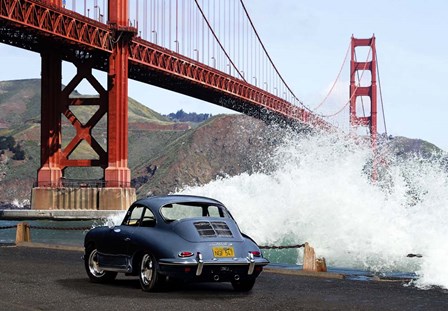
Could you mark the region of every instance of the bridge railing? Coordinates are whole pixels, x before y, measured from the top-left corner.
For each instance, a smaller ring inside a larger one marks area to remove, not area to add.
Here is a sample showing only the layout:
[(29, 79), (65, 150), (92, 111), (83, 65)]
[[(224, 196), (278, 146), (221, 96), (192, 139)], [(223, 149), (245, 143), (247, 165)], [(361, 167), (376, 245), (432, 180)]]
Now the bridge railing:
[(102, 179), (73, 179), (62, 177), (58, 182), (54, 183), (44, 183), (35, 181), (32, 187), (53, 188), (105, 188), (109, 187), (128, 188), (132, 187), (131, 182), (113, 181), (106, 181)]

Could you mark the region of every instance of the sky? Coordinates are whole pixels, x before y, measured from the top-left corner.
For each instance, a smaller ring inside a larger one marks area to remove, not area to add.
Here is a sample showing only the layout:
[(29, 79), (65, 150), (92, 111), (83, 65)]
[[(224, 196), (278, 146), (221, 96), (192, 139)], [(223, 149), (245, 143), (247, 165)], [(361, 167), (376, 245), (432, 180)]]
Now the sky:
[[(424, 139), (448, 151), (448, 125), (444, 118), (448, 113), (448, 98), (444, 93), (448, 83), (448, 41), (445, 34), (448, 29), (448, 2), (441, 0), (420, 1), (416, 0), (381, 0), (371, 1), (357, 0), (321, 1), (287, 0), (244, 0), (257, 30), (278, 69), (298, 97), (309, 107), (317, 107), (333, 84), (343, 61), (352, 35), (358, 38), (368, 38), (375, 35), (383, 101), (387, 131), (389, 135)], [(129, 95), (157, 112), (165, 114), (182, 109), (188, 112), (209, 113), (216, 114), (233, 112), (212, 104), (137, 82), (131, 81), (129, 85)], [(40, 78), (40, 55), (0, 43), (0, 81), (33, 78)], [(333, 93), (325, 104), (327, 111), (335, 111), (348, 100), (349, 74), (347, 61)], [(73, 75), (73, 65), (65, 64), (63, 74), (63, 83), (68, 83)], [(100, 74), (99, 81), (105, 81), (105, 76)], [(385, 132), (382, 124), (379, 132)]]

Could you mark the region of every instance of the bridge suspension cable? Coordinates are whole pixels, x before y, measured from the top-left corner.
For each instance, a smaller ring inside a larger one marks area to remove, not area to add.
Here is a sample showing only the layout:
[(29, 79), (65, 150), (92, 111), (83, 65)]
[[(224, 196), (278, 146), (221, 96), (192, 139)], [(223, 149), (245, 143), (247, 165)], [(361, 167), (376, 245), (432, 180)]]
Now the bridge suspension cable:
[(296, 101), (302, 106), (306, 109), (311, 112), (311, 109), (306, 106), (295, 94), (284, 79), (283, 77), (275, 65), (272, 59), (266, 49), (255, 27), (249, 14), (243, 1), (244, 0), (240, 0), (241, 5), (252, 28), (262, 48), (272, 67), (277, 74), (279, 79), (281, 80), (286, 88), (290, 93), (294, 101)]
[(339, 80), (339, 79), (344, 67), (349, 54), (350, 48), (350, 43), (349, 43), (346, 51), (344, 59), (336, 78), (333, 84), (322, 101), (313, 109), (313, 113), (314, 112), (322, 106), (326, 101), (334, 89), (334, 88)]
[(227, 52), (223, 45), (219, 39), (211, 26), (210, 22), (209, 21), (205, 15), (201, 7), (198, 2), (198, 0), (195, 0), (195, 2), (200, 12), (208, 27), (217, 41), (222, 50), (225, 54), (229, 61), (242, 79), (245, 81), (247, 81), (246, 80)]
[[(354, 92), (347, 102), (337, 111), (335, 113), (327, 114), (328, 115), (319, 114), (319, 116), (326, 118), (334, 117), (335, 116), (342, 112), (350, 103), (350, 101), (354, 98), (355, 92)], [(357, 83), (356, 88), (357, 90), (360, 86), (361, 81), (365, 72), (367, 68), (368, 63), (367, 62), (370, 57), (371, 51), (371, 49), (370, 48), (363, 68), (360, 78), (358, 78), (358, 85)]]

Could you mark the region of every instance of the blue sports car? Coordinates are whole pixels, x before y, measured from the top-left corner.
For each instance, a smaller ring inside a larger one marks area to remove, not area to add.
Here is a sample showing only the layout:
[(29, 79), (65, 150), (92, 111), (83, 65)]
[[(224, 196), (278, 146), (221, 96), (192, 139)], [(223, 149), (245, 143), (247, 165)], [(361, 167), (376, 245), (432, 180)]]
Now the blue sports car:
[(97, 227), (87, 233), (84, 244), (85, 250), (84, 257), (86, 272), (92, 282), (109, 282), (115, 279), (118, 272), (138, 276), (143, 291), (154, 291), (168, 279), (175, 280), (230, 282), (236, 291), (250, 291), (263, 268), (268, 262), (263, 256), (257, 244), (249, 237), (241, 232), (232, 216), (221, 202), (208, 198), (195, 196), (171, 195), (141, 199), (132, 204), (127, 212), (121, 225), (113, 227)]

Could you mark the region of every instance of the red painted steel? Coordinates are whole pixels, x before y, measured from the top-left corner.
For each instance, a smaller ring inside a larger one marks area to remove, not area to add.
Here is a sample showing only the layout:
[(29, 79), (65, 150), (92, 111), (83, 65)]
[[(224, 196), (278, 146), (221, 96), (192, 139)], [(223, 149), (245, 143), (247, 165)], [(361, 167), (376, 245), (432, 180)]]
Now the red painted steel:
[(108, 26), (85, 17), (79, 14), (65, 9), (60, 5), (55, 5), (59, 1), (53, 1), (54, 3), (35, 0), (0, 0), (0, 19), (7, 22), (12, 23), (13, 27), (19, 29), (23, 27), (27, 28), (27, 33), (37, 32), (38, 36), (50, 38), (53, 40), (63, 39), (65, 44), (76, 45), (81, 45), (92, 49), (112, 52), (112, 33)]
[[(361, 126), (368, 127), (370, 132), (372, 150), (376, 153), (377, 143), (377, 74), (375, 38), (374, 35), (372, 38), (364, 39), (360, 39), (352, 37), (351, 42), (350, 90), (350, 126), (354, 128)], [(359, 116), (356, 104), (357, 98), (361, 96), (370, 97), (370, 116)], [(371, 60), (366, 62), (357, 62), (355, 55), (355, 51), (356, 47), (364, 47), (362, 46), (371, 48)], [(358, 71), (369, 70), (371, 73), (371, 84), (368, 86), (360, 86), (356, 84), (356, 76)], [(377, 178), (376, 163), (374, 161), (372, 177), (375, 181)]]
[(62, 170), (60, 164), (61, 128), (61, 116), (59, 102), (59, 98), (61, 87), (61, 72), (62, 62), (60, 56), (54, 51), (49, 49), (41, 54), (42, 58), (41, 114), (41, 166), (38, 172), (38, 186), (49, 185), (58, 185), (62, 176)]
[(56, 6), (61, 7), (62, 7), (62, 0), (49, 0), (49, 3)]
[[(62, 113), (69, 121), (76, 130), (76, 134), (68, 144), (61, 152), (61, 157), (60, 164), (62, 169), (68, 167), (99, 166), (105, 168), (107, 163), (107, 153), (92, 135), (92, 131), (95, 126), (107, 112), (107, 92), (96, 79), (92, 73), (92, 64), (79, 62), (75, 64), (77, 68), (77, 74), (60, 93), (62, 109)], [(99, 98), (87, 98), (83, 97), (75, 98), (71, 96), (72, 93), (83, 79), (86, 79), (99, 94)], [(87, 142), (98, 155), (98, 159), (70, 159), (70, 156), (82, 141)], [(72, 111), (69, 106), (78, 106), (97, 105), (98, 109), (84, 125)]]
[(109, 0), (109, 20), (114, 29), (115, 37), (113, 49), (112, 53), (109, 57), (108, 84), (108, 166), (105, 171), (105, 179), (107, 187), (121, 187), (125, 185), (130, 186), (131, 176), (128, 166), (128, 56), (129, 52), (128, 48), (130, 40), (135, 33), (132, 29), (127, 29), (128, 13), (128, 5), (127, 0)]
[[(42, 109), (41, 148), (41, 167), (38, 171), (38, 186), (49, 186), (56, 187), (61, 185), (61, 178), (66, 167), (85, 167), (98, 166), (106, 168), (107, 162), (107, 153), (95, 139), (92, 135), (93, 128), (107, 112), (107, 93), (92, 74), (91, 64), (85, 63), (76, 63), (78, 71), (76, 75), (65, 88), (61, 91), (61, 57), (57, 51), (50, 49), (42, 53)], [(71, 94), (83, 79), (87, 80), (99, 94), (99, 98), (74, 98)], [(99, 105), (98, 109), (84, 125), (69, 108), (74, 105)], [(82, 141), (86, 141), (98, 155), (98, 159), (69, 159), (71, 155)], [(66, 117), (76, 130), (76, 134), (63, 150), (61, 143), (62, 138), (61, 131), (61, 113)]]

